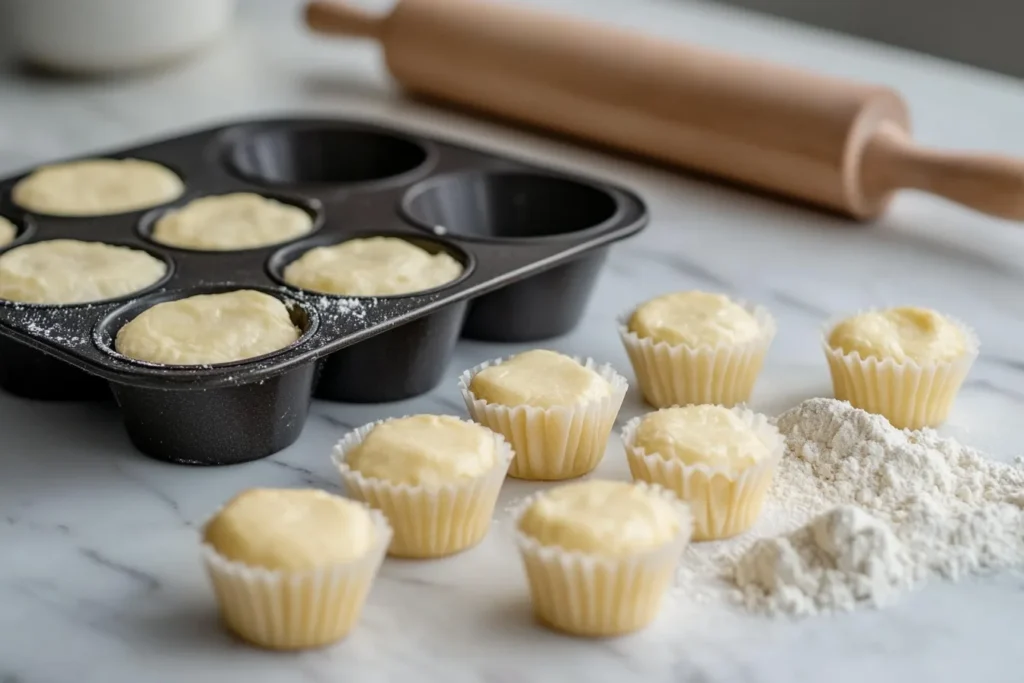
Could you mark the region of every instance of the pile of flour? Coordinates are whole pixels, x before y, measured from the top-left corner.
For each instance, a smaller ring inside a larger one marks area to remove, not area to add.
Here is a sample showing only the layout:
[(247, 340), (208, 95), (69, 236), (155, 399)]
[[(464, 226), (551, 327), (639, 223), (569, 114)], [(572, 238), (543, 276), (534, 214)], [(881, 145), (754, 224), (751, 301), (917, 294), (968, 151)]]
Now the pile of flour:
[(1024, 566), (1024, 462), (1013, 465), (997, 462), (951, 439), (942, 439), (933, 431), (910, 432), (894, 429), (887, 420), (832, 399), (811, 399), (778, 417), (777, 426), (786, 440), (786, 454), (779, 466), (764, 515), (753, 531), (736, 540), (690, 546), (681, 571), (679, 592), (697, 600), (719, 597), (731, 582), (733, 595), (754, 611), (800, 615), (886, 603), (934, 576), (955, 580), (975, 572)]

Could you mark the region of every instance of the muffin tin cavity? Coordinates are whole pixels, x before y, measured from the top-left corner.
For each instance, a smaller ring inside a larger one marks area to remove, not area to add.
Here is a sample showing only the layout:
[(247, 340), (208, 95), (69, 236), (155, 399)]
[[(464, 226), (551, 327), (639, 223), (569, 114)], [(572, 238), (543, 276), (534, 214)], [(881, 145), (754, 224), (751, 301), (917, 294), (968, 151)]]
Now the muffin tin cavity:
[(440, 176), (416, 185), (405, 197), (402, 205), (404, 213), (413, 222), (437, 233), (484, 239), (522, 239), (545, 238), (602, 228), (616, 217), (620, 208), (618, 199), (605, 189), (571, 179), (550, 174), (519, 172), (472, 172)]
[(14, 227), (15, 232), (13, 238), (9, 241), (2, 241), (6, 231), (0, 230), (0, 253), (20, 245), (31, 239), (34, 232), (34, 224), (31, 219), (25, 215), (17, 216), (12, 213), (5, 213), (0, 213), (0, 217), (10, 225)]
[(475, 259), (463, 249), (447, 241), (402, 233), (374, 233), (354, 234), (342, 237), (323, 235), (301, 240), (276, 251), (268, 261), (267, 268), (271, 276), (283, 286), (293, 289), (298, 289), (285, 280), (284, 272), (288, 265), (300, 258), (310, 250), (320, 247), (327, 247), (358, 239), (381, 237), (402, 239), (432, 254), (445, 252), (462, 266), (462, 273), (453, 280), (431, 289), (404, 294), (367, 297), (327, 294), (319, 292), (304, 290), (310, 296), (337, 296), (341, 298), (387, 299), (429, 295), (454, 286), (471, 275), (475, 267)]
[[(190, 391), (186, 385), (170, 390), (112, 381), (109, 386), (120, 407), (129, 438), (140, 451), (156, 459), (185, 464), (235, 464), (260, 458), (287, 447), (299, 437), (308, 413), (311, 395), (319, 368), (316, 363), (306, 363), (266, 379), (201, 391)], [(117, 332), (132, 319), (156, 304), (197, 295), (230, 292), (239, 288), (229, 284), (186, 290), (168, 291), (141, 298), (114, 310), (99, 322), (93, 335), (95, 345), (120, 362), (180, 373), (187, 382), (198, 366), (157, 365), (125, 357), (114, 349)], [(319, 317), (313, 307), (272, 289), (252, 288), (280, 299), (286, 306), (292, 321), (303, 333), (290, 347), (257, 357), (205, 367), (229, 368), (244, 375), (247, 368), (264, 367), (276, 357), (307, 342), (319, 327)]]
[(221, 253), (273, 248), (293, 242), (297, 239), (305, 239), (317, 233), (324, 224), (323, 204), (318, 199), (300, 197), (259, 191), (251, 193), (300, 209), (309, 215), (313, 225), (308, 232), (298, 237), (252, 247), (244, 247), (236, 249), (199, 249), (161, 243), (152, 236), (157, 222), (171, 211), (181, 210), (194, 201), (208, 197), (218, 197), (233, 193), (220, 193), (204, 195), (192, 195), (168, 205), (147, 212), (139, 219), (137, 227), (138, 234), (147, 241), (162, 248), (201, 253)]
[(129, 438), (138, 450), (155, 459), (190, 465), (230, 465), (256, 460), (282, 450), (298, 439), (306, 421), (318, 367), (314, 362), (296, 366), (268, 378), (213, 390), (171, 390), (155, 389), (111, 382), (110, 386), (119, 405)]
[[(242, 287), (231, 285), (214, 285), (185, 290), (165, 291), (147, 296), (136, 298), (111, 312), (98, 323), (93, 333), (93, 340), (99, 348), (122, 362), (171, 371), (176, 370), (193, 371), (199, 368), (223, 368), (256, 364), (286, 352), (293, 347), (301, 345), (309, 340), (319, 325), (319, 317), (312, 306), (273, 289), (260, 287)], [(126, 357), (116, 350), (115, 342), (118, 331), (126, 324), (144, 311), (158, 304), (198, 295), (227, 293), (240, 289), (249, 289), (267, 294), (281, 300), (287, 309), (292, 322), (303, 333), (293, 344), (273, 352), (252, 358), (212, 365), (171, 365), (157, 364)]]
[[(375, 403), (400, 400), (416, 396), (433, 389), (443, 379), (463, 327), (468, 302), (464, 300), (449, 305), (400, 327), (386, 331), (367, 341), (343, 348), (325, 358), (315, 397), (327, 400), (360, 403)], [(431, 295), (455, 286), (472, 275), (476, 262), (469, 253), (449, 242), (412, 235), (370, 233), (333, 240), (324, 236), (301, 241), (277, 251), (268, 262), (268, 270), (273, 277), (284, 285), (290, 287), (283, 279), (283, 269), (310, 249), (368, 237), (399, 237), (431, 253), (446, 252), (462, 265), (464, 271), (457, 279), (434, 289), (402, 295), (374, 297), (349, 297), (308, 292), (310, 296), (335, 297), (340, 301), (361, 301), (372, 307), (377, 300), (393, 300), (397, 303), (404, 299)]]
[(111, 399), (111, 394), (107, 379), (87, 372), (72, 364), (30, 345), (17, 341), (13, 338), (0, 334), (0, 386), (8, 393), (26, 399), (40, 401), (99, 401)]
[[(6, 201), (19, 211), (53, 219), (83, 220), (126, 215), (166, 205), (179, 199), (187, 190), (187, 182), (179, 167), (140, 155), (129, 154), (108, 154), (54, 162), (39, 167), (2, 183)], [(91, 188), (94, 192), (91, 201), (69, 190), (73, 185), (72, 177), (83, 179), (97, 173), (101, 181)], [(24, 182), (33, 184), (32, 201), (27, 204), (17, 198)], [(43, 177), (34, 177), (35, 171), (43, 171)], [(96, 200), (107, 205), (102, 208), (95, 206)]]
[[(49, 398), (99, 397), (113, 390), (133, 444), (150, 457), (177, 462), (217, 465), (262, 458), (288, 445), (300, 434), (312, 395), (334, 401), (377, 402), (404, 399), (429, 391), (442, 380), (460, 335), (511, 341), (540, 339), (569, 331), (579, 319), (610, 244), (638, 232), (648, 221), (644, 202), (625, 189), (551, 171), (474, 149), (363, 123), (330, 118), (234, 122), (102, 156), (149, 160), (173, 170), (189, 182), (185, 195), (165, 206), (113, 216), (75, 218), (34, 215), (18, 243), (70, 238), (120, 244), (152, 253), (171, 265), (165, 280), (124, 300), (69, 306), (0, 305), (0, 386), (14, 393)], [(259, 290), (286, 301), (305, 334), (296, 343), (266, 356), (232, 363), (197, 366), (158, 365), (126, 359), (113, 348), (118, 329), (155, 303), (187, 296), (241, 289)], [(335, 296), (289, 287), (283, 281), (283, 268), (311, 248), (374, 236), (403, 239), (431, 251), (446, 251), (464, 267), (459, 277), (439, 287), (409, 294), (374, 297)], [(250, 192), (297, 205), (315, 216), (316, 230), (287, 243), (230, 251), (201, 251), (163, 246), (150, 240), (155, 219), (197, 197)], [(16, 219), (25, 214), (9, 204), (11, 180), (0, 179), (4, 214)]]
[[(94, 242), (116, 247), (123, 247), (145, 253), (164, 264), (165, 268), (163, 275), (156, 280), (135, 290), (119, 296), (89, 301), (69, 303), (37, 303), (9, 300), (0, 297), (0, 308), (5, 306), (21, 309), (69, 309), (79, 307), (88, 307), (131, 300), (162, 287), (174, 277), (175, 263), (170, 256), (150, 248), (129, 242), (123, 242), (87, 240), (79, 240), (85, 242)], [(23, 246), (27, 244), (41, 244), (55, 240), (35, 239), (37, 240), (25, 240), (15, 246)]]
[(342, 124), (300, 126), (288, 125), (271, 127), (252, 133), (230, 146), (228, 153), (228, 163), (242, 177), (256, 183), (281, 186), (338, 185), (369, 183), (404, 175), (425, 165), (430, 155), (426, 146), (404, 136)]

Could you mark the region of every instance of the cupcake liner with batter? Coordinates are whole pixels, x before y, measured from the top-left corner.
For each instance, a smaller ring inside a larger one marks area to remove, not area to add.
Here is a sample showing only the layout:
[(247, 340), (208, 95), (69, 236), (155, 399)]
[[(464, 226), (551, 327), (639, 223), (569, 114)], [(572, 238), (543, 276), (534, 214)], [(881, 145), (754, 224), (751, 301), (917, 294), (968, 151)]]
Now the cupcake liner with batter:
[(680, 530), (672, 540), (662, 546), (646, 552), (617, 557), (571, 551), (555, 546), (546, 546), (519, 530), (520, 519), (539, 494), (527, 498), (514, 512), (515, 538), (524, 566), (534, 612), (539, 621), (552, 628), (569, 634), (592, 637), (616, 636), (636, 631), (646, 626), (656, 617), (665, 593), (672, 583), (677, 564), (691, 536), (691, 518), (689, 510), (673, 494), (658, 487), (639, 483), (650, 491), (671, 500), (679, 512)]
[(345, 436), (335, 447), (333, 459), (340, 473), (342, 483), (348, 495), (384, 512), (394, 529), (394, 535), (388, 553), (395, 557), (426, 558), (447, 556), (472, 547), (483, 539), (489, 528), (499, 492), (515, 454), (501, 434), (493, 433), (496, 456), (494, 465), (481, 476), (440, 486), (412, 485), (365, 476), (346, 465), (346, 456), (367, 437), (374, 427), (390, 420), (381, 420), (361, 427)]
[(754, 317), (760, 328), (759, 336), (747, 343), (708, 345), (694, 347), (672, 344), (640, 336), (629, 330), (629, 321), (635, 308), (619, 316), (618, 323), (620, 337), (625, 347), (645, 400), (656, 408), (697, 404), (716, 404), (729, 407), (746, 402), (750, 397), (776, 331), (776, 323), (766, 308), (736, 301)]
[(894, 427), (905, 429), (918, 429), (937, 426), (946, 420), (957, 395), (979, 352), (980, 342), (975, 332), (964, 323), (947, 317), (965, 333), (966, 345), (964, 353), (952, 361), (918, 362), (910, 359), (901, 361), (891, 358), (862, 357), (858, 352), (848, 354), (830, 345), (828, 340), (834, 328), (842, 319), (831, 319), (822, 329), (822, 346), (830, 368), (835, 398), (846, 401), (855, 407), (886, 417)]
[(286, 650), (320, 647), (343, 639), (356, 624), (392, 537), (392, 530), (383, 513), (370, 509), (375, 531), (374, 544), (363, 556), (350, 562), (306, 571), (267, 570), (227, 559), (206, 543), (202, 548), (202, 556), (223, 619), (228, 629), (247, 642), (269, 649)]
[(487, 367), (505, 362), (504, 358), (483, 363), (463, 373), (459, 380), (459, 387), (473, 420), (503, 435), (512, 446), (516, 454), (508, 474), (518, 479), (555, 481), (575, 478), (593, 471), (603, 458), (607, 442), (628, 387), (626, 380), (609, 365), (597, 365), (593, 359), (573, 357), (575, 361), (599, 374), (611, 387), (610, 396), (573, 405), (544, 408), (530, 405), (508, 406), (479, 399), (470, 388), (473, 377)]
[(689, 505), (694, 521), (693, 541), (729, 538), (743, 532), (753, 526), (760, 513), (775, 470), (784, 450), (784, 440), (764, 416), (742, 408), (732, 408), (733, 412), (745, 422), (770, 451), (769, 457), (742, 469), (713, 467), (705, 464), (690, 465), (657, 453), (650, 453), (636, 445), (636, 431), (645, 416), (639, 416), (629, 421), (622, 430), (621, 436), (631, 474), (635, 480), (653, 483), (672, 491)]

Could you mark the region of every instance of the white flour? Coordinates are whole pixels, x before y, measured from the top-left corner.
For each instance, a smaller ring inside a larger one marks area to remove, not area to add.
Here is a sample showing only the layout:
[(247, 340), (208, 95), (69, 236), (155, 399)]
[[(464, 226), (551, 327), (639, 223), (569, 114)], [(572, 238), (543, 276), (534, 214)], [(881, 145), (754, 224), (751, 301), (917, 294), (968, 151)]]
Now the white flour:
[(768, 505), (755, 530), (735, 540), (691, 545), (679, 577), (679, 593), (701, 601), (724, 597), (729, 590), (752, 610), (806, 615), (825, 610), (846, 610), (861, 604), (881, 605), (935, 575), (954, 580), (975, 572), (1024, 566), (1024, 466), (999, 463), (950, 439), (941, 439), (934, 431), (908, 432), (895, 429), (884, 419), (831, 399), (811, 399), (780, 416), (776, 423), (787, 440), (787, 451), (778, 469)]
[(851, 610), (859, 603), (881, 606), (891, 601), (902, 591), (912, 586), (915, 569), (908, 550), (886, 523), (855, 506), (843, 505), (821, 514), (806, 525), (789, 534), (757, 541), (738, 561), (735, 568), (735, 582), (745, 589), (745, 596), (751, 607), (798, 615), (808, 615), (823, 610)]

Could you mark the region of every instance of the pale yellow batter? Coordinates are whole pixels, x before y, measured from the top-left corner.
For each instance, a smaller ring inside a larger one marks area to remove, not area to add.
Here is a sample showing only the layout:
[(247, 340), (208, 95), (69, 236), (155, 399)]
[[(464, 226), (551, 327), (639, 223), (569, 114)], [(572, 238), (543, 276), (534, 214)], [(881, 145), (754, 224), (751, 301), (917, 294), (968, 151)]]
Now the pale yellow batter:
[(655, 549), (671, 541), (680, 531), (681, 520), (677, 510), (669, 501), (631, 483), (594, 480), (559, 486), (541, 494), (523, 514), (519, 521), (519, 530), (542, 545), (559, 547), (565, 550), (612, 556), (621, 556)]
[(432, 289), (457, 279), (463, 271), (462, 265), (446, 252), (431, 253), (405, 240), (391, 237), (375, 237), (349, 240), (336, 245), (311, 249), (284, 269), (284, 280), (292, 286), (320, 293), (354, 296), (381, 296), (413, 293)]
[(641, 421), (637, 428), (634, 444), (649, 454), (658, 454), (664, 458), (677, 460), (687, 465), (705, 464), (715, 468), (745, 468), (771, 456), (771, 450), (757, 435), (748, 423), (727, 408), (710, 405), (666, 408), (650, 414)]
[(862, 358), (891, 358), (897, 361), (938, 362), (950, 361), (960, 357), (966, 352), (968, 341), (961, 327), (933, 310), (910, 307), (901, 307), (879, 311), (867, 312), (842, 321), (832, 330), (828, 340), (830, 346), (847, 354), (859, 353)]
[(12, 192), (12, 200), (22, 208), (43, 214), (65, 216), (89, 216), (115, 214), (152, 207), (175, 200), (184, 192), (184, 184), (176, 174), (165, 167), (152, 162), (134, 159), (91, 159), (41, 167), (16, 184)]
[(516, 355), (504, 362), (486, 368), (474, 376), (470, 384), (470, 390), (476, 398), (492, 403), (509, 406), (528, 405), (540, 407), (571, 406), (608, 397), (611, 393), (611, 385), (596, 372), (585, 367), (570, 357), (549, 350), (533, 350)]
[(116, 337), (116, 350), (125, 356), (146, 362), (174, 365), (195, 365), (233, 362), (264, 355), (288, 346), (301, 337), (301, 332), (292, 321), (284, 304), (275, 297), (251, 289), (218, 294), (200, 295), (158, 304), (144, 311), (121, 328)]
[(17, 232), (15, 225), (5, 218), (0, 215), (0, 248), (10, 243), (15, 239)]
[(757, 339), (763, 332), (756, 318), (742, 306), (723, 295), (696, 291), (690, 291), (664, 295), (642, 304), (633, 312), (627, 327), (638, 336), (673, 345), (692, 347), (714, 346), (722, 344), (743, 344)]
[(168, 268), (164, 262), (143, 251), (101, 243), (62, 239), (33, 243), (14, 248), (0, 255), (0, 299), (36, 304), (70, 304), (100, 301), (128, 295), (146, 288), (163, 278)]
[(450, 416), (418, 415), (384, 422), (374, 427), (361, 444), (347, 454), (345, 460), (349, 468), (369, 478), (381, 479), (393, 484), (436, 486), (477, 478), (494, 468), (497, 457), (495, 435), (485, 427)]
[(235, 193), (196, 199), (180, 209), (169, 211), (156, 221), (151, 238), (158, 243), (181, 248), (210, 251), (219, 251), (255, 248), (285, 242), (309, 233), (313, 227), (313, 220), (307, 212), (297, 207), (252, 193)]
[(204, 529), (204, 541), (225, 558), (251, 566), (272, 570), (301, 571), (350, 562), (366, 555), (374, 545), (375, 529), (371, 516), (365, 507), (355, 502), (317, 490), (283, 489), (251, 489), (240, 494), (226, 504)]

